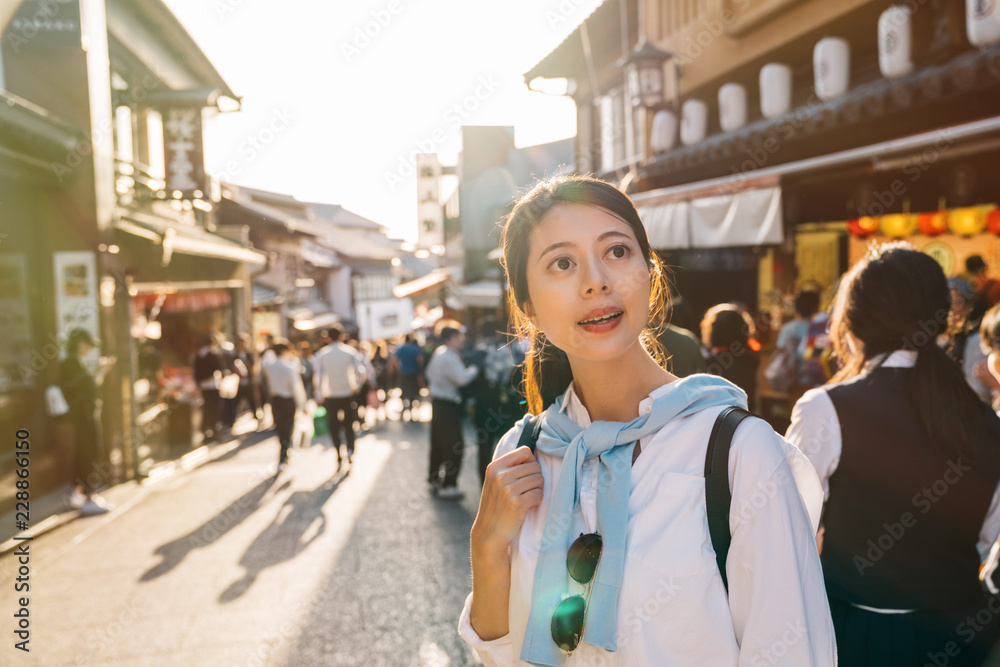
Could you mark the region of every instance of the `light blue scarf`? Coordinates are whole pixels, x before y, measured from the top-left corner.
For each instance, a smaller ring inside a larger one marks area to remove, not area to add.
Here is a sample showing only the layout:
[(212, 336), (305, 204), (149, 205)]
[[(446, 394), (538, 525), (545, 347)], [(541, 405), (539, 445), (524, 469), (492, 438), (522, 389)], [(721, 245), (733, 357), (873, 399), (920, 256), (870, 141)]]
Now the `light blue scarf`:
[(562, 396), (542, 414), (542, 425), (537, 447), (543, 453), (563, 459), (560, 477), (552, 495), (535, 573), (531, 610), (520, 659), (534, 665), (554, 667), (560, 664), (564, 654), (552, 640), (550, 627), (552, 614), (568, 588), (566, 556), (571, 539), (570, 530), (574, 510), (579, 498), (581, 474), (585, 460), (600, 456), (598, 479), (597, 526), (603, 546), (589, 601), (584, 642), (609, 651), (617, 651), (618, 596), (623, 576), (632, 454), (636, 441), (648, 439), (670, 421), (715, 406), (737, 405), (746, 408), (746, 394), (736, 386), (717, 376), (698, 374), (673, 382), (663, 395), (654, 400), (651, 412), (628, 423), (598, 421), (583, 429), (562, 412)]

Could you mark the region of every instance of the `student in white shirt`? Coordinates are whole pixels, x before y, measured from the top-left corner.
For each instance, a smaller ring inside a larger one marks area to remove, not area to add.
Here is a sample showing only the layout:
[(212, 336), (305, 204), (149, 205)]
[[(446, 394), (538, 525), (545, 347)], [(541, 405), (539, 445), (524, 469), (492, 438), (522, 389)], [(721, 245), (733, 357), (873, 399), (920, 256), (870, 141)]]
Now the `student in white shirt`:
[[(573, 176), (541, 183), (518, 202), (506, 223), (501, 242), (510, 290), (510, 307), (532, 344), (526, 360), (525, 378), (529, 412), (543, 415), (536, 453), (518, 445), (523, 422), (501, 439), (488, 470), (471, 538), (473, 583), (458, 628), (486, 665), (749, 665), (827, 666), (836, 664), (833, 630), (814, 536), (823, 490), (806, 458), (759, 419), (746, 419), (736, 430), (729, 459), (731, 544), (726, 567), (728, 593), (718, 567), (708, 528), (704, 472), (707, 445), (717, 416), (730, 405), (746, 406), (745, 394), (723, 378), (698, 374), (677, 380), (651, 355), (667, 292), (665, 274), (630, 199), (614, 187), (596, 180)], [(552, 635), (550, 621), (563, 596), (577, 594), (586, 602), (581, 623), (560, 646)], [(573, 556), (589, 555), (596, 568), (588, 584), (577, 584), (566, 572), (577, 561), (566, 557), (574, 541)]]
[(276, 358), (268, 367), (267, 380), (269, 386), (274, 424), (280, 446), (279, 461), (279, 470), (286, 465), (294, 427), (296, 410), (305, 408), (306, 396), (301, 373), (301, 365), (293, 353), (289, 342), (282, 339), (276, 341), (273, 347)]
[(459, 354), (464, 344), (465, 336), (458, 328), (444, 327), (440, 333), (441, 344), (432, 355), (425, 370), (432, 402), (432, 411), (428, 483), (438, 498), (458, 500), (463, 496), (456, 484), (461, 467), (465, 445), (462, 426), (463, 406), (461, 388), (470, 383), (478, 373), (478, 366), (466, 367)]
[(904, 243), (877, 245), (842, 278), (830, 320), (830, 339), (842, 367), (829, 384), (807, 391), (794, 407), (787, 438), (812, 460), (827, 496), (823, 517), (822, 564), (842, 664), (861, 667), (908, 667), (927, 664), (955, 667), (979, 666), (997, 635), (1000, 600), (986, 596), (979, 579), (979, 568), (1000, 531), (1000, 498), (996, 495), (1000, 473), (1000, 421), (967, 384), (959, 366), (935, 343), (948, 324), (950, 297), (945, 275), (936, 260)]

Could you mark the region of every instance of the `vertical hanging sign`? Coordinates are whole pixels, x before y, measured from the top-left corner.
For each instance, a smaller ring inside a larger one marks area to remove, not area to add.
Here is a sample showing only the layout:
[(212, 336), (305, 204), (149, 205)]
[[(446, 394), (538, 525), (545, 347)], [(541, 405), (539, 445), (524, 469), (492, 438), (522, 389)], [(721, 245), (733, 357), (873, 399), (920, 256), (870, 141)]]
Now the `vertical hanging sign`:
[(180, 192), (183, 199), (200, 198), (206, 190), (206, 183), (204, 161), (201, 107), (187, 106), (166, 108), (163, 113), (163, 123), (166, 189), (169, 193)]

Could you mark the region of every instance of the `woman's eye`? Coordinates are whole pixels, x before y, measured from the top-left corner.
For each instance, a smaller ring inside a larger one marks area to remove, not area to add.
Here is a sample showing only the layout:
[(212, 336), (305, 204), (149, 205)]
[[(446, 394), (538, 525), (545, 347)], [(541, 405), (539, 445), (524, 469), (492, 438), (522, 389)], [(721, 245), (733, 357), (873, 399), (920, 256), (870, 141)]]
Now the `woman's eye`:
[(610, 252), (613, 257), (618, 258), (623, 258), (627, 256), (629, 252), (629, 248), (624, 245), (616, 245), (611, 248)]
[(556, 269), (562, 271), (568, 270), (572, 265), (571, 261), (567, 258), (563, 257), (564, 258), (559, 258), (554, 261), (551, 266)]

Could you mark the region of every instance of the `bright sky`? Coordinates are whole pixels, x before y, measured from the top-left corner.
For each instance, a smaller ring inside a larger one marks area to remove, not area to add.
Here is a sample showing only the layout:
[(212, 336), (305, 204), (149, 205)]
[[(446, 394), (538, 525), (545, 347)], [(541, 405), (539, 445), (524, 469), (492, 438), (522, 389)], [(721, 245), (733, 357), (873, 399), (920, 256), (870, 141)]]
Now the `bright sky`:
[(291, 194), (302, 200), (336, 203), (390, 228), (392, 235), (416, 240), (416, 179), (407, 164), (416, 152), (438, 152), (445, 164), (454, 164), (460, 147), (460, 125), (514, 125), (517, 146), (535, 145), (575, 135), (575, 109), (571, 99), (527, 91), (522, 75), (561, 42), (602, 0), (507, 0), (498, 3), (463, 0), (229, 0), (165, 0), (243, 103), (242, 111), (220, 115), (206, 133), (206, 158), (210, 172), (234, 183)]

